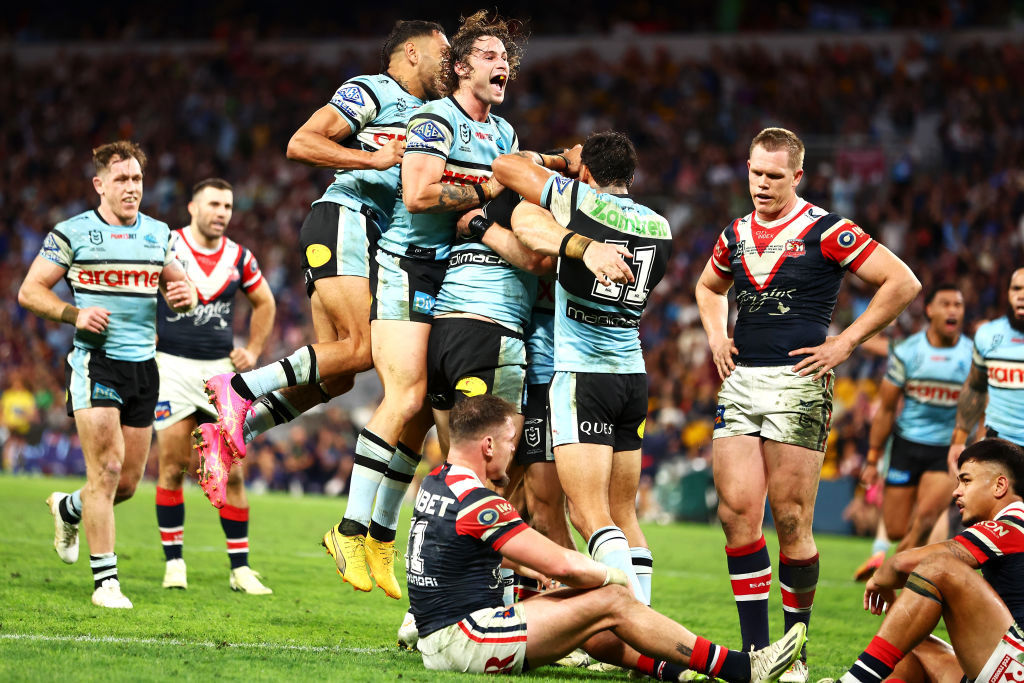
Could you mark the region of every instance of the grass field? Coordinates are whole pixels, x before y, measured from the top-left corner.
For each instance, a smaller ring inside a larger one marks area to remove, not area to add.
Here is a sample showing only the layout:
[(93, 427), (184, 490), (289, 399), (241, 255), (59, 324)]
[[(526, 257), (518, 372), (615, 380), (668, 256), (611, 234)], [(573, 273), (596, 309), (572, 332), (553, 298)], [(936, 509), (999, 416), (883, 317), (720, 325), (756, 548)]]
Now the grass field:
[[(0, 477), (0, 680), (155, 680), (172, 678), (246, 680), (467, 681), (474, 677), (425, 671), (417, 655), (395, 648), (395, 634), (407, 604), (387, 598), (379, 589), (370, 594), (356, 593), (336, 575), (333, 562), (319, 546), (320, 536), (344, 511), (344, 500), (271, 494), (251, 498), (251, 564), (274, 590), (274, 596), (249, 596), (230, 592), (224, 539), (216, 514), (196, 486), (186, 493), (185, 555), (189, 572), (189, 590), (171, 591), (160, 588), (164, 566), (155, 517), (153, 484), (143, 484), (133, 499), (117, 507), (119, 567), (124, 591), (135, 604), (134, 610), (103, 610), (90, 604), (92, 585), (84, 539), (79, 563), (63, 565), (52, 550), (53, 523), (43, 501), (51, 490), (74, 490), (80, 480)], [(654, 606), (689, 628), (727, 646), (738, 646), (738, 622), (726, 572), (722, 533), (718, 527), (678, 524), (644, 527), (655, 558)], [(869, 550), (868, 540), (822, 536), (817, 539), (823, 561), (810, 634), (811, 680), (841, 674), (865, 646), (880, 622), (860, 609), (862, 588), (848, 578)], [(532, 680), (625, 680), (625, 675), (547, 668), (526, 674)], [(781, 635), (781, 607), (777, 588), (772, 590), (772, 637)], [(409, 515), (407, 510), (398, 537), (407, 533)], [(768, 534), (774, 565), (778, 550)]]

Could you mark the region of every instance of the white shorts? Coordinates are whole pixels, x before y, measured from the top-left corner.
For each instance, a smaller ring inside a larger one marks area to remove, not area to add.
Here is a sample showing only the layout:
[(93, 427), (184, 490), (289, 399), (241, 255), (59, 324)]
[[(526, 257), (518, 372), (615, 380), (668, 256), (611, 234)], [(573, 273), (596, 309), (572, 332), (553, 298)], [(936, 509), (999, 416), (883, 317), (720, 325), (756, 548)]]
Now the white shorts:
[(1002, 638), (992, 654), (986, 662), (976, 679), (976, 683), (1021, 683), (1024, 679), (1024, 664), (1019, 660), (1024, 659), (1024, 639), (1019, 628), (1014, 623)]
[(160, 431), (199, 411), (216, 418), (217, 414), (204, 391), (204, 384), (207, 379), (216, 375), (235, 371), (230, 358), (207, 360), (196, 360), (157, 351), (156, 356), (160, 378), (159, 395), (155, 410), (153, 427), (156, 431)]
[(494, 674), (521, 673), (525, 659), (527, 640), (527, 627), (524, 613), (514, 605), (507, 608), (502, 606), (478, 609), (462, 620), (419, 639), (417, 646), (427, 669), (436, 670)]
[(738, 366), (723, 383), (719, 393), (717, 409), (714, 422), (713, 438), (743, 435), (758, 435), (764, 439), (795, 445), (817, 451), (825, 450), (832, 415), (834, 376), (832, 370), (820, 380), (814, 380), (812, 375), (801, 376), (788, 366)]

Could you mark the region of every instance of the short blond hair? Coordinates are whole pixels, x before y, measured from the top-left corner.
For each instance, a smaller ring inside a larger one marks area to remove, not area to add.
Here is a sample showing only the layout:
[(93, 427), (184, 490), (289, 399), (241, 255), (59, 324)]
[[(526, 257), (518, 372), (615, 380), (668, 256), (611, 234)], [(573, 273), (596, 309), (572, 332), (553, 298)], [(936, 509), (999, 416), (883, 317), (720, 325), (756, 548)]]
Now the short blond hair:
[(770, 127), (763, 130), (754, 137), (750, 146), (749, 154), (751, 154), (756, 146), (760, 146), (769, 152), (784, 150), (788, 152), (790, 166), (794, 171), (802, 169), (805, 151), (805, 146), (798, 136), (790, 130), (779, 127)]
[(97, 174), (108, 168), (114, 160), (123, 161), (133, 157), (139, 162), (141, 169), (145, 170), (147, 159), (145, 154), (137, 144), (131, 141), (121, 140), (95, 147), (92, 151), (92, 160)]

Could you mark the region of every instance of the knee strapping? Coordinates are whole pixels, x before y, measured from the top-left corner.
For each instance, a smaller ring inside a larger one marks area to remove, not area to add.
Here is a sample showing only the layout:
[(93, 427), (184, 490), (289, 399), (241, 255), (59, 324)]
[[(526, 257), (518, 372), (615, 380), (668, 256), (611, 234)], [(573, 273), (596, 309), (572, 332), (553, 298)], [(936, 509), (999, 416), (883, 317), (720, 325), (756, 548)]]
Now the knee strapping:
[(910, 590), (922, 596), (932, 600), (944, 607), (944, 600), (941, 592), (935, 584), (926, 578), (916, 572), (912, 572), (909, 576), (905, 587)]

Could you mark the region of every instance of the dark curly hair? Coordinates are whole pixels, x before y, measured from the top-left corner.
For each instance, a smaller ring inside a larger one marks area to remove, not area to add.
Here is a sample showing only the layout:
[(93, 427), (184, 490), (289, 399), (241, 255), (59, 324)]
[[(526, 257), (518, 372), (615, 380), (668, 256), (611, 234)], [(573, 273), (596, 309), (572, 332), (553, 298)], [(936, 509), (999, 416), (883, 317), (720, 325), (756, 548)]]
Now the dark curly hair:
[(602, 187), (621, 185), (630, 188), (638, 162), (638, 157), (634, 146), (627, 136), (614, 130), (591, 134), (584, 143), (581, 152), (581, 162), (586, 165), (597, 183)]
[(523, 25), (517, 20), (504, 19), (497, 14), (490, 16), (486, 10), (481, 10), (468, 17), (461, 17), (462, 23), (458, 30), (450, 39), (450, 46), (443, 54), (439, 78), (439, 91), (445, 96), (453, 94), (459, 87), (459, 77), (455, 70), (455, 64), (460, 63), (467, 64), (475, 43), (480, 37), (491, 36), (501, 40), (508, 54), (509, 76), (510, 81), (516, 78), (523, 52), (523, 46), (528, 36)]

